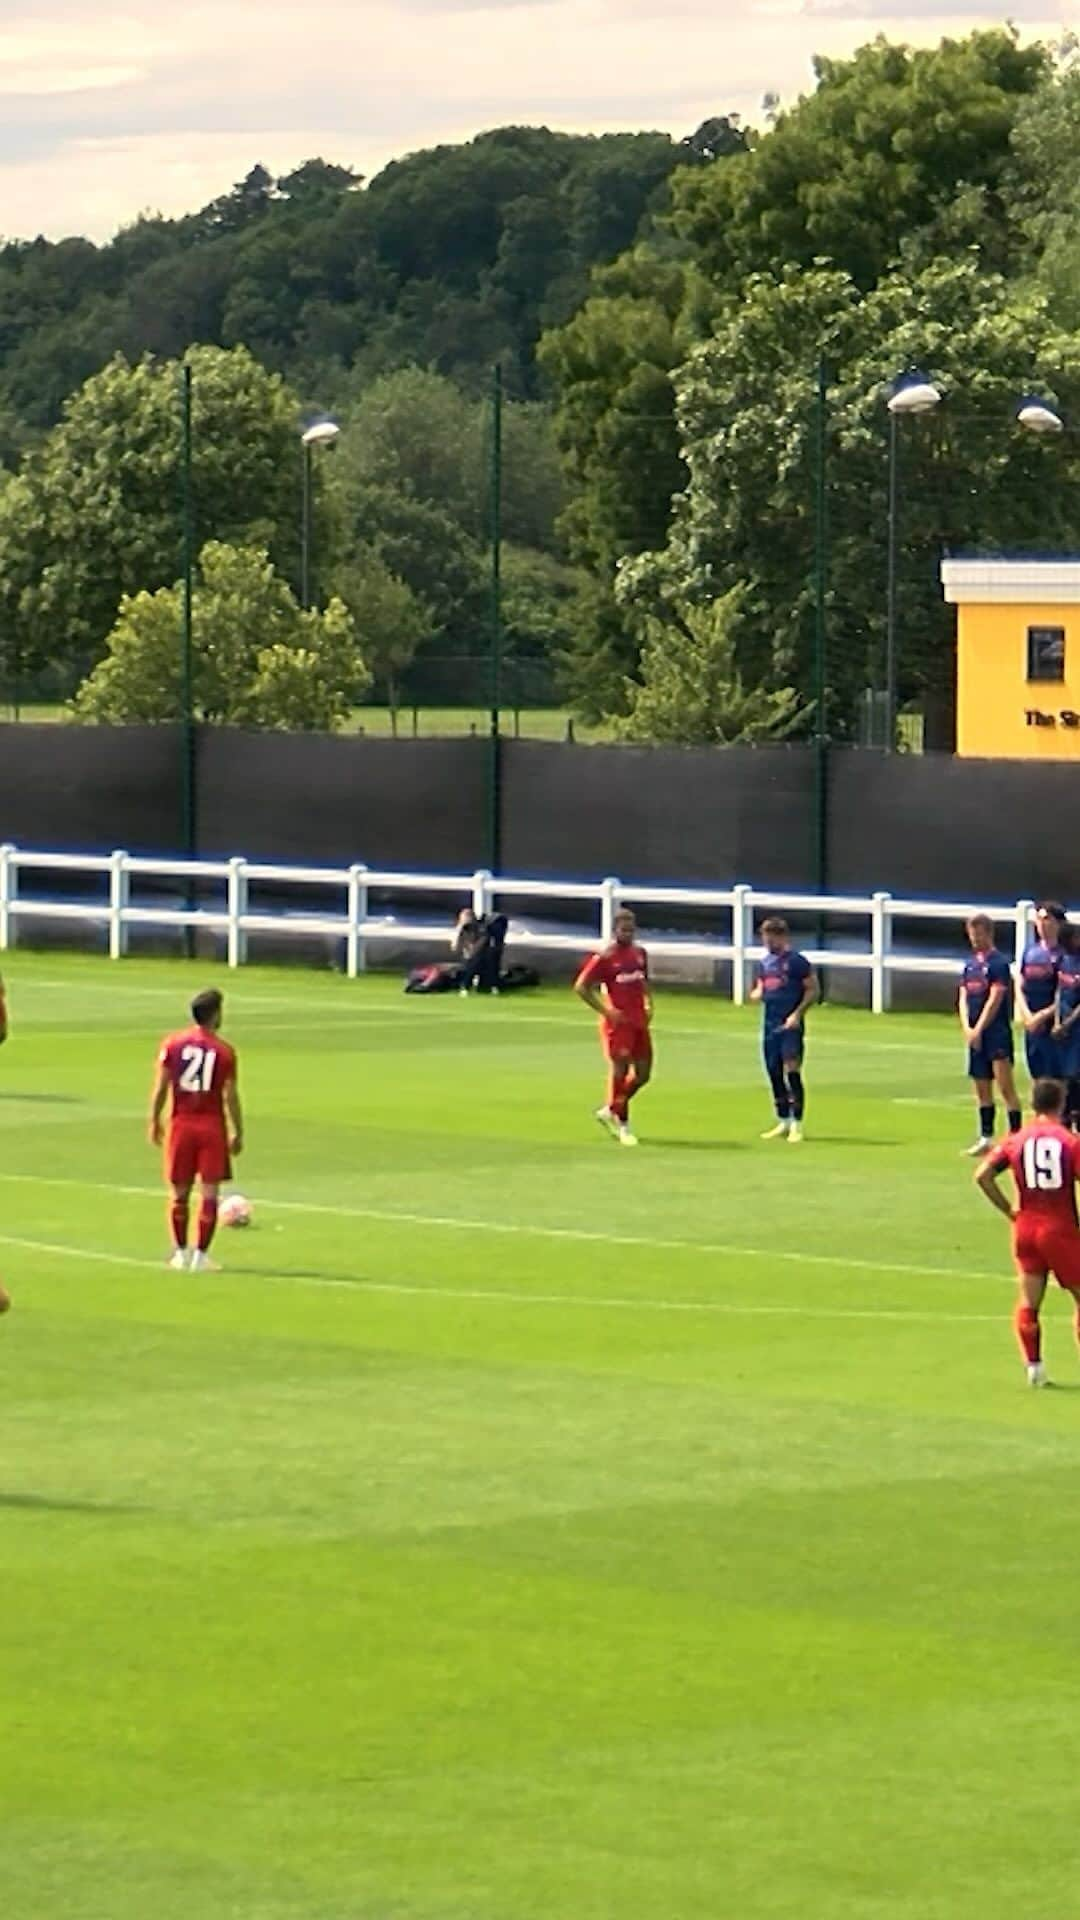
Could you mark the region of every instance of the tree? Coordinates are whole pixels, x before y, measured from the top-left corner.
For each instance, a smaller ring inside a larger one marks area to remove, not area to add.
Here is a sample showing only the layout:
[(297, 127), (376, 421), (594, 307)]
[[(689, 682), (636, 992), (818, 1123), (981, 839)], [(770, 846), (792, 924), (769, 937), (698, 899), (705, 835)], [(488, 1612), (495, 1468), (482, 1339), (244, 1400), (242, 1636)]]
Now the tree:
[(373, 483), (430, 505), (451, 517), (473, 539), (482, 537), (485, 504), (481, 474), (484, 421), (482, 404), (463, 393), (451, 380), (430, 370), (410, 365), (377, 379), (365, 389), (346, 415), (336, 463), (336, 479), (342, 492)]
[(824, 260), (840, 266), (864, 291), (872, 287), (911, 239), (937, 220), (962, 188), (973, 189), (971, 242), (992, 250), (989, 264), (1001, 265), (1008, 243), (997, 197), (1010, 163), (1010, 140), (1021, 106), (1046, 81), (1050, 58), (1040, 45), (1021, 46), (1013, 28), (993, 28), (916, 51), (879, 38), (847, 60), (816, 59), (816, 89), (783, 114), (751, 150), (715, 167), (684, 169), (672, 183), (675, 228), (695, 249), (704, 272), (733, 291), (746, 276)]
[(710, 117), (692, 134), (679, 143), (679, 153), (690, 164), (705, 164), (750, 150), (751, 141), (741, 127), (739, 114)]
[[(345, 496), (372, 483), (448, 513), (471, 539), (481, 543), (489, 537), (492, 483), (492, 410), (489, 396), (465, 394), (448, 377), (411, 365), (374, 380), (346, 412), (336, 463), (338, 491)], [(517, 544), (553, 550), (557, 547), (556, 521), (563, 503), (562, 480), (551, 412), (539, 404), (508, 402), (503, 411), (501, 518), (504, 537)]]
[(734, 587), (725, 595), (700, 605), (669, 603), (660, 614), (647, 614), (638, 619), (643, 640), (639, 677), (627, 683), (628, 711), (619, 731), (629, 740), (681, 745), (726, 745), (784, 739), (805, 726), (809, 712), (793, 688), (746, 687), (737, 665), (735, 635), (741, 611), (742, 590)]
[(487, 618), (487, 576), (479, 544), (466, 535), (451, 515), (438, 507), (386, 485), (370, 482), (346, 486), (334, 498), (340, 525), (337, 537), (342, 554), (372, 550), (431, 614), (431, 647), (450, 655), (466, 655), (477, 650), (477, 633), (483, 631)]
[(506, 654), (523, 660), (529, 658), (552, 661), (573, 642), (578, 599), (585, 580), (581, 572), (553, 556), (537, 550), (508, 543), (503, 547), (501, 572), (503, 634)]
[[(192, 630), (194, 704), (197, 716), (207, 722), (325, 731), (340, 725), (370, 684), (370, 674), (360, 652), (351, 613), (335, 598), (323, 613), (301, 610), (287, 584), (276, 574), (265, 549), (245, 549), (211, 541), (202, 549), (194, 595)], [(79, 719), (109, 723), (174, 721), (182, 717), (182, 588), (174, 586), (124, 597), (105, 655), (85, 680), (72, 705)]]
[(1036, 277), (1048, 294), (1055, 320), (1074, 331), (1080, 322), (1080, 221), (1077, 216), (1080, 191), (1080, 44), (1073, 38), (1056, 50), (1053, 72), (1044, 85), (1020, 104), (1012, 137), (1012, 158), (1003, 183), (1003, 199), (1018, 241), (1019, 266)]
[(887, 494), (887, 395), (899, 370), (922, 365), (947, 395), (936, 416), (906, 423), (897, 433), (902, 506), (899, 558), (900, 698), (946, 693), (953, 669), (952, 615), (942, 602), (937, 566), (944, 551), (1053, 551), (1074, 548), (1080, 535), (1080, 451), (1070, 439), (1047, 445), (1013, 425), (1017, 395), (1042, 390), (1073, 417), (1080, 406), (1080, 342), (1054, 325), (1045, 295), (980, 272), (971, 260), (938, 261), (915, 276), (898, 269), (863, 299), (849, 276), (825, 269), (752, 279), (715, 333), (676, 376), (683, 455), (689, 475), (665, 549), (638, 560), (621, 595), (651, 610), (668, 598), (694, 604), (744, 588), (736, 639), (737, 662), (747, 684), (813, 686), (816, 361), (822, 353), (830, 367), (826, 476), (828, 492), (828, 723), (833, 730), (850, 728), (859, 692), (883, 683)]
[[(119, 357), (69, 401), (61, 424), (24, 461), (15, 481), (0, 491), (0, 617), (16, 628), (24, 663), (69, 662), (73, 672), (85, 672), (104, 646), (122, 596), (153, 590), (176, 577), (182, 548), (180, 368), (146, 359), (133, 367)], [(267, 374), (246, 350), (192, 349), (193, 417), (192, 499), (196, 534), (239, 544), (264, 544), (277, 566), (294, 576), (298, 557), (298, 456), (296, 402), (281, 379)]]
[(540, 365), (559, 393), (554, 431), (562, 455), (568, 502), (559, 524), (572, 560), (589, 574), (591, 584), (582, 594), (574, 637), (564, 651), (562, 669), (566, 691), (580, 713), (590, 718), (619, 709), (626, 677), (632, 671), (640, 645), (612, 599), (616, 567), (625, 556), (663, 546), (674, 500), (687, 480), (675, 418), (673, 372), (687, 352), (692, 332), (681, 321), (688, 294), (686, 268), (641, 249), (595, 279), (595, 292), (571, 322), (543, 338)]
[(376, 684), (384, 687), (391, 718), (391, 731), (396, 737), (401, 677), (412, 661), (419, 647), (433, 635), (432, 613), (401, 579), (392, 573), (376, 549), (365, 548), (337, 575), (340, 594), (352, 616), (365, 660)]
[(276, 185), (278, 195), (288, 201), (308, 205), (315, 201), (322, 202), (359, 189), (362, 185), (362, 177), (351, 168), (330, 163), (320, 158), (314, 158), (306, 161), (286, 175), (279, 176)]

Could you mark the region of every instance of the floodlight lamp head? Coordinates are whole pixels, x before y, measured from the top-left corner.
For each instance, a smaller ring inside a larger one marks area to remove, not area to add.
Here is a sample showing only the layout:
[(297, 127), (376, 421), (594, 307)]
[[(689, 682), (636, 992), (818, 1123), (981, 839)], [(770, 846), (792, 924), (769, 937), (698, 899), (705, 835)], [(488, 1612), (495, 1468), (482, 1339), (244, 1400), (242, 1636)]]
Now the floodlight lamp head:
[(1031, 433), (1043, 435), (1054, 435), (1063, 431), (1064, 423), (1059, 413), (1045, 400), (1032, 397), (1025, 400), (1018, 409), (1016, 415), (1017, 423)]
[(326, 419), (314, 423), (305, 430), (301, 436), (304, 446), (328, 445), (333, 443), (339, 436), (341, 430), (337, 422)]
[(939, 388), (923, 374), (914, 372), (903, 376), (896, 382), (886, 404), (889, 412), (894, 415), (920, 414), (929, 412), (938, 406), (943, 397)]

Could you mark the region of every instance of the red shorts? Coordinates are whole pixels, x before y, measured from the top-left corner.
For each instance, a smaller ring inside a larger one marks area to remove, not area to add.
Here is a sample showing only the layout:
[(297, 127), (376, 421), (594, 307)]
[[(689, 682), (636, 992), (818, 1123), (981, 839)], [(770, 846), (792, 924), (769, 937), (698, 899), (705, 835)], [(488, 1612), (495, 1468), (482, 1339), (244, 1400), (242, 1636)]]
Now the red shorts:
[(1061, 1286), (1072, 1291), (1080, 1291), (1080, 1231), (1048, 1221), (1026, 1220), (1022, 1218), (1014, 1224), (1013, 1249), (1017, 1269), (1022, 1274), (1033, 1275), (1052, 1274)]
[(168, 1184), (177, 1187), (190, 1187), (197, 1177), (203, 1184), (218, 1185), (232, 1177), (227, 1135), (218, 1122), (189, 1119), (172, 1123), (169, 1130), (165, 1154), (165, 1171)]
[(646, 1024), (614, 1023), (604, 1020), (600, 1026), (601, 1043), (606, 1057), (610, 1061), (621, 1059), (652, 1062), (653, 1054), (651, 1031)]

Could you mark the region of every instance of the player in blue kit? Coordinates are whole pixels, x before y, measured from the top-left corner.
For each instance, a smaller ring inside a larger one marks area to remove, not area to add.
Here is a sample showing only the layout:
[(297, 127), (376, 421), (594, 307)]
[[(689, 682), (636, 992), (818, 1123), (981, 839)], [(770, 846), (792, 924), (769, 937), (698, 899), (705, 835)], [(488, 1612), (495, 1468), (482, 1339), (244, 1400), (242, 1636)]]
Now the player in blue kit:
[(1080, 955), (1074, 930), (1066, 922), (1061, 930), (1062, 952), (1059, 959), (1056, 1022), (1052, 1036), (1056, 1044), (1058, 1059), (1057, 1077), (1065, 1082), (1067, 1090), (1065, 1115), (1067, 1124), (1075, 1130), (1080, 1130)]
[(1024, 951), (1016, 994), (1016, 1006), (1024, 1031), (1027, 1066), (1033, 1081), (1040, 1078), (1058, 1079), (1063, 1078), (1058, 1045), (1052, 1034), (1057, 1020), (1056, 1006), (1059, 968), (1063, 949), (1062, 934), (1067, 925), (1065, 909), (1057, 902), (1044, 902), (1035, 911), (1036, 940), (1028, 944)]
[(807, 957), (792, 948), (788, 924), (780, 917), (769, 917), (759, 928), (767, 952), (758, 966), (750, 998), (763, 1004), (763, 1060), (774, 1098), (777, 1121), (762, 1137), (768, 1140), (786, 1139), (791, 1144), (802, 1143), (805, 1097), (802, 1070), (805, 1045), (804, 1022), (806, 1013), (818, 997), (818, 983)]
[(1013, 1076), (1012, 977), (1008, 960), (995, 948), (993, 921), (985, 914), (975, 914), (965, 925), (971, 951), (963, 969), (958, 998), (958, 1010), (968, 1056), (968, 1073), (974, 1085), (978, 1109), (979, 1135), (967, 1152), (973, 1158), (991, 1150), (995, 1120), (995, 1082), (1006, 1104), (1010, 1132), (1019, 1130), (1023, 1119)]

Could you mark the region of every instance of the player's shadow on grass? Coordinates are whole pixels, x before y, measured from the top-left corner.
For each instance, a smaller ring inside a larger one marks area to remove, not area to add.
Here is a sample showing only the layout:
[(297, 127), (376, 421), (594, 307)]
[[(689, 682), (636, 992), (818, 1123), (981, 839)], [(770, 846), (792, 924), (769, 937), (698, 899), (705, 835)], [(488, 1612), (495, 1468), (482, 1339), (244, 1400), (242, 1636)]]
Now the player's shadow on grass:
[(743, 1140), (721, 1139), (689, 1139), (666, 1137), (639, 1140), (639, 1146), (643, 1146), (650, 1150), (667, 1150), (702, 1152), (744, 1151), (748, 1143)]
[(136, 1514), (146, 1510), (135, 1506), (61, 1498), (29, 1493), (10, 1493), (0, 1490), (0, 1509), (35, 1511), (46, 1513), (71, 1513), (101, 1516), (110, 1518)]
[(60, 1093), (22, 1092), (9, 1091), (0, 1093), (0, 1102), (42, 1104), (84, 1104), (80, 1097)]
[(321, 1268), (315, 1266), (253, 1265), (230, 1266), (224, 1277), (231, 1279), (247, 1278), (286, 1281), (309, 1281), (361, 1290), (376, 1284), (371, 1277), (352, 1271)]
[(898, 1136), (870, 1136), (864, 1135), (854, 1136), (814, 1132), (811, 1142), (816, 1145), (867, 1148), (896, 1148), (906, 1143)]

